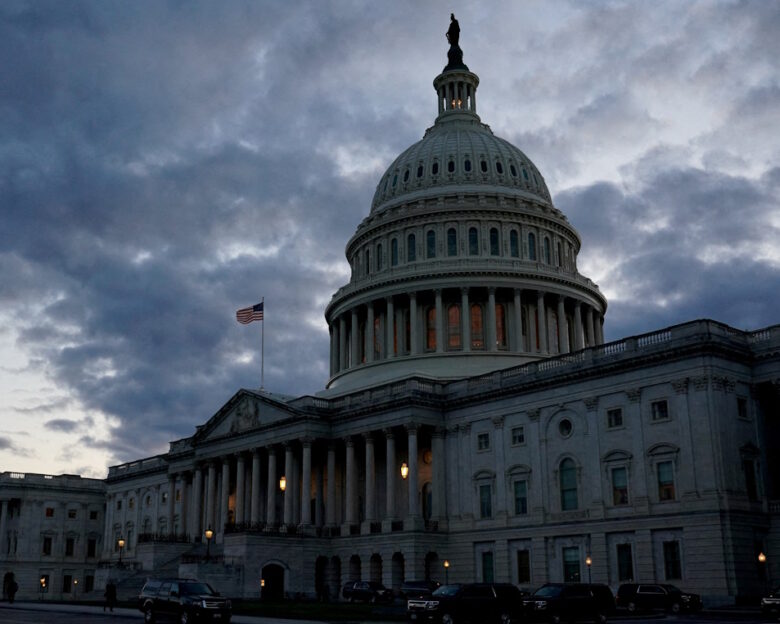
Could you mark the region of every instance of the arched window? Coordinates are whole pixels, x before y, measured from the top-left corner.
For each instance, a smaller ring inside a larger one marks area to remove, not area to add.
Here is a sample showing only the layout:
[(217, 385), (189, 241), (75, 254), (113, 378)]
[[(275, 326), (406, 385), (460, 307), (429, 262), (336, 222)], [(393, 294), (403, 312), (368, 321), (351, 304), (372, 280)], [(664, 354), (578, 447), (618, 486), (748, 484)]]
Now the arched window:
[(428, 230), (426, 237), (426, 254), (427, 258), (436, 258), (436, 236), (434, 230)]
[(447, 345), (448, 349), (461, 349), (461, 323), (460, 306), (456, 304), (448, 306), (447, 315), (447, 319), (448, 323), (447, 328)]
[(518, 234), (516, 230), (510, 230), (510, 255), (513, 257), (519, 257), (519, 239)]
[(503, 167), (501, 162), (497, 161), (496, 162), (495, 164), (496, 168), (496, 172), (500, 175), (504, 174), (503, 173)]
[(557, 244), (557, 252), (556, 265), (560, 267), (562, 264), (562, 249), (561, 244), (559, 241)]
[(376, 251), (376, 270), (381, 271), (383, 267), (382, 245), (378, 243)]
[(467, 158), (464, 162), (464, 170), (467, 172), (471, 172), (472, 167), (470, 159)]
[(370, 270), (370, 250), (366, 248), (364, 255), (364, 262), (365, 274), (369, 276)]
[(482, 306), (475, 303), (470, 306), (471, 314), (471, 348), (477, 350), (482, 350), (485, 348), (483, 314)]
[(447, 248), (448, 256), (457, 256), (457, 233), (455, 228), (449, 228), (447, 234)]
[(437, 175), (439, 171), (439, 167), (438, 162), (434, 162), (432, 165), (432, 175)]
[(449, 160), (448, 163), (448, 171), (449, 173), (453, 173), (455, 170), (455, 164), (453, 160)]
[(408, 181), (409, 177), (410, 174), (409, 169), (406, 169), (404, 173), (403, 180), (404, 184), (405, 183)]
[(487, 173), (488, 169), (488, 166), (487, 161), (483, 160), (481, 160), (480, 166), (481, 170), (483, 173)]
[(418, 166), (417, 173), (417, 178), (421, 178), (423, 175), (423, 170), (424, 172), (423, 166), (422, 164)]
[(551, 264), (551, 249), (549, 237), (545, 237), (543, 245), (544, 245), (544, 262), (547, 264)]
[(576, 466), (574, 462), (571, 458), (566, 458), (561, 463), (559, 467), (560, 488), (561, 502), (561, 508), (563, 511), (572, 510), (576, 510), (578, 506), (577, 483)]
[(391, 265), (395, 267), (398, 263), (398, 239), (393, 238), (391, 242)]
[(469, 235), (469, 255), (478, 255), (478, 233), (477, 228), (473, 227), (469, 229), (468, 237)]
[(415, 234), (412, 233), (408, 235), (407, 242), (407, 262), (412, 262), (416, 261), (416, 239)]
[(528, 235), (528, 245), (529, 259), (534, 261), (537, 259), (536, 242), (536, 238), (534, 233), (530, 232)]
[(499, 349), (507, 349), (507, 334), (506, 329), (505, 308), (503, 304), (496, 304), (496, 344)]
[(426, 312), (426, 349), (430, 351), (436, 351), (436, 307), (429, 307)]
[(490, 228), (490, 254), (494, 256), (499, 256), (499, 234), (497, 228)]

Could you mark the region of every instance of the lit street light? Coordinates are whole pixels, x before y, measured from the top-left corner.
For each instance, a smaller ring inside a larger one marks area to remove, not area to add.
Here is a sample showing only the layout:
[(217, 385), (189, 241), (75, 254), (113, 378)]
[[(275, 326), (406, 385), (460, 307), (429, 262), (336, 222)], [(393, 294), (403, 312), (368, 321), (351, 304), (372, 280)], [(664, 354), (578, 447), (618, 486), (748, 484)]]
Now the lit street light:
[(210, 561), (210, 542), (213, 537), (214, 533), (210, 526), (209, 526), (204, 533), (207, 541), (207, 546), (206, 561)]
[(449, 585), (448, 578), (448, 573), (450, 565), (450, 561), (445, 559), (443, 563), (443, 566), (445, 570), (445, 585)]
[(120, 536), (117, 542), (117, 543), (119, 550), (119, 560), (118, 564), (121, 568), (122, 564), (122, 558), (123, 550), (125, 545), (125, 541), (123, 537), (121, 536)]
[(590, 585), (591, 581), (591, 570), (592, 560), (590, 556), (591, 555), (587, 555), (585, 561), (588, 571), (588, 582)]
[(409, 467), (407, 463), (406, 462), (402, 462), (400, 469), (400, 471), (402, 479), (406, 480), (408, 478), (409, 472)]

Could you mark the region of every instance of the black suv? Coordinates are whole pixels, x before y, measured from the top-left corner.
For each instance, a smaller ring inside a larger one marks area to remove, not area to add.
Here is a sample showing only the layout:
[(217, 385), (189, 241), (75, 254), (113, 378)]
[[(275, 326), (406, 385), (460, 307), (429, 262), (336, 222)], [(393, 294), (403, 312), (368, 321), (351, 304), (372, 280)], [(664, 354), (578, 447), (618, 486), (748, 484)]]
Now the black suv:
[(342, 594), (343, 598), (352, 602), (357, 600), (374, 603), (377, 602), (391, 602), (393, 597), (392, 592), (386, 588), (381, 583), (369, 581), (350, 581), (345, 584), (342, 589)]
[(486, 624), (512, 624), (522, 621), (523, 593), (512, 584), (496, 584), (478, 583), (480, 584), (444, 585), (435, 590), (429, 598), (407, 600), (407, 621), (443, 624), (463, 623)]
[(410, 580), (402, 583), (400, 589), (401, 596), (406, 599), (418, 599), (429, 598), (433, 592), (441, 586), (441, 583), (431, 580)]
[(606, 622), (607, 616), (614, 612), (615, 602), (610, 589), (606, 585), (579, 583), (548, 583), (538, 589), (524, 601), (525, 613), (529, 620), (544, 621), (558, 624), (562, 621), (588, 620), (600, 623)]
[(207, 583), (192, 579), (148, 579), (139, 596), (139, 609), (144, 613), (144, 622), (153, 623), (159, 618), (168, 618), (184, 624), (195, 622), (231, 622), (231, 602), (217, 593)]
[(630, 612), (641, 610), (663, 609), (670, 612), (675, 613), (682, 611), (699, 611), (703, 607), (700, 595), (683, 591), (673, 585), (665, 584), (631, 584), (622, 584), (617, 591), (617, 606), (626, 608)]

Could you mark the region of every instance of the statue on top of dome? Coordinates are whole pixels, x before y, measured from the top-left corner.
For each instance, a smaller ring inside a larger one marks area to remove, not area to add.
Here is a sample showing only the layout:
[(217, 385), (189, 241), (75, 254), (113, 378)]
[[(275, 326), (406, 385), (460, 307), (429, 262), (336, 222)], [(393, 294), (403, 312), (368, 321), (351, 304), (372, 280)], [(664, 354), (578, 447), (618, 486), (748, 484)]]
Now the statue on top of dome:
[(468, 67), (463, 62), (463, 53), (459, 45), (459, 41), (460, 29), (459, 24), (452, 12), (451, 15), (451, 21), (446, 34), (447, 39), (450, 44), (450, 48), (447, 54), (448, 58), (448, 63), (443, 71), (454, 70), (464, 70), (468, 71)]

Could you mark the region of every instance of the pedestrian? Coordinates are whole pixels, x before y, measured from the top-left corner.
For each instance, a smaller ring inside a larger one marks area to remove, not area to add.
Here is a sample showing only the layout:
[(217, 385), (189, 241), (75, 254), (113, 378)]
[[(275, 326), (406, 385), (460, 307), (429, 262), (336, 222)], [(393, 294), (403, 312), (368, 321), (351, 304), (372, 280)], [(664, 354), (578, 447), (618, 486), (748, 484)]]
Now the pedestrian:
[(107, 606), (112, 613), (117, 600), (117, 589), (115, 585), (110, 578), (104, 591), (105, 603), (103, 609), (105, 613), (106, 608)]
[(15, 580), (11, 580), (11, 581), (8, 587), (8, 593), (9, 603), (12, 604), (14, 603), (15, 595), (18, 590), (18, 584)]

